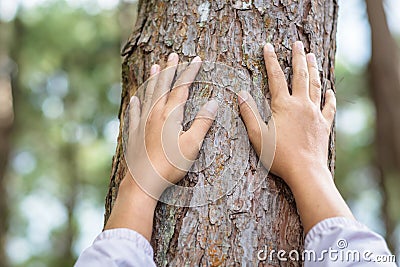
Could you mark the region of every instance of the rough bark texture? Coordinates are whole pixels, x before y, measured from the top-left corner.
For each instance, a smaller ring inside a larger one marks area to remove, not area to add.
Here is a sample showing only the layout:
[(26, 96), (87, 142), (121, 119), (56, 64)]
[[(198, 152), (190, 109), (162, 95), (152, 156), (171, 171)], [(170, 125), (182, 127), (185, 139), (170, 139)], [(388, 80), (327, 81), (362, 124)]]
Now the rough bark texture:
[(387, 22), (382, 0), (366, 0), (368, 15), (371, 27), (372, 47), (372, 55), (368, 70), (370, 81), (370, 90), (376, 109), (376, 137), (375, 141), (376, 159), (376, 164), (379, 170), (381, 188), (383, 201), (382, 206), (382, 213), (389, 247), (393, 250), (396, 241), (394, 235), (396, 227), (396, 216), (400, 216), (397, 205), (399, 198), (395, 199), (398, 195), (398, 189), (400, 185), (400, 108), (398, 101), (400, 98), (400, 56), (396, 42), (390, 32)]
[[(292, 194), (280, 178), (269, 176), (258, 181), (261, 185), (255, 186), (257, 158), (246, 137), (246, 131), (238, 113), (237, 101), (234, 92), (240, 91), (243, 84), (230, 82), (232, 75), (228, 70), (215, 74), (215, 69), (206, 67), (201, 72), (213, 82), (222, 82), (224, 86), (193, 85), (189, 98), (200, 103), (200, 96), (216, 98), (225, 109), (217, 115), (223, 119), (212, 127), (204, 144), (197, 164), (209, 166), (196, 174), (190, 173), (180, 184), (192, 187), (197, 182), (212, 184), (220, 172), (239, 178), (236, 187), (224, 197), (213, 203), (193, 208), (180, 208), (159, 203), (156, 211), (152, 243), (155, 253), (155, 260), (159, 266), (254, 266), (258, 264), (257, 252), (266, 245), (271, 249), (303, 250), (303, 233)], [(201, 0), (186, 1), (160, 0), (139, 1), (138, 19), (132, 35), (122, 52), (124, 58), (122, 78), (123, 88), (120, 115), (121, 120), (131, 96), (149, 75), (151, 65), (165, 59), (172, 50), (178, 53), (182, 61), (188, 61), (198, 54), (206, 61), (223, 63), (236, 69), (244, 81), (250, 81), (248, 90), (253, 94), (261, 108), (261, 93), (269, 98), (267, 78), (262, 57), (262, 47), (268, 41), (274, 43), (281, 64), (287, 77), (291, 79), (291, 43), (302, 39), (307, 50), (316, 53), (323, 81), (323, 90), (333, 87), (336, 25), (338, 8), (337, 0), (255, 0), (251, 1)], [(118, 190), (118, 186), (126, 170), (120, 133), (116, 154), (114, 158), (109, 193), (106, 199), (105, 221), (109, 215)], [(332, 137), (329, 162), (332, 172), (334, 168), (334, 138)], [(185, 117), (192, 117), (198, 109), (193, 105), (186, 105)], [(301, 262), (280, 263), (286, 266), (300, 266)], [(209, 155), (217, 155), (211, 163)], [(279, 265), (276, 260), (269, 264)]]

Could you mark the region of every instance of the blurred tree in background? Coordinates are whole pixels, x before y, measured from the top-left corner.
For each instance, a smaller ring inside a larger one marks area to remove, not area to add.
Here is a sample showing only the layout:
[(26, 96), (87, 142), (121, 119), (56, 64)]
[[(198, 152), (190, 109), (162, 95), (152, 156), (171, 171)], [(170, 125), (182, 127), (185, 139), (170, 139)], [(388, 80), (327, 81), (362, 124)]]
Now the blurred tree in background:
[[(104, 202), (118, 130), (117, 115), (120, 103), (121, 41), (127, 40), (132, 29), (136, 10), (135, 4), (113, 0), (0, 0), (0, 249), (2, 240), (6, 240), (6, 250), (11, 266), (70, 266), (81, 250), (88, 246), (101, 230), (103, 223)], [(349, 63), (347, 58), (340, 55), (340, 50), (347, 49), (341, 42), (341, 28), (339, 25), (339, 55), (336, 68), (338, 98), (336, 180), (357, 217), (385, 236), (387, 226), (384, 220), (389, 216), (392, 223), (391, 239), (393, 246), (399, 248), (400, 218), (398, 203), (400, 187), (396, 183), (388, 183), (390, 198), (382, 187), (374, 153), (375, 128), (377, 112), (369, 88), (370, 83), (367, 75), (369, 57), (357, 65)], [(359, 12), (368, 25), (364, 0), (342, 1), (340, 5), (358, 5), (350, 10), (342, 9), (353, 17)], [(5, 89), (11, 81), (14, 100), (14, 125), (10, 133), (11, 124), (7, 124), (6, 110), (10, 110), (10, 91)], [(354, 36), (360, 30), (357, 25), (346, 25)], [(21, 5), (16, 13), (5, 5)], [(0, 251), (0, 267), (6, 265)], [(342, 12), (339, 16), (339, 24), (346, 14)], [(385, 198), (389, 203), (391, 208), (385, 209)], [(371, 48), (367, 43), (358, 50)]]
[(122, 35), (119, 19), (123, 19), (118, 8), (102, 9), (94, 4), (86, 6), (73, 6), (63, 1), (48, 1), (48, 3), (27, 9), (21, 8), (13, 20), (1, 26), (2, 38), (7, 35), (8, 57), (16, 67), (13, 78), (13, 88), (16, 118), (10, 164), (7, 174), (4, 178), (8, 193), (8, 209), (12, 211), (9, 222), (7, 251), (15, 266), (71, 266), (82, 248), (79, 242), (82, 231), (88, 232), (88, 228), (94, 228), (95, 234), (101, 230), (104, 197), (106, 192), (119, 122), (116, 118), (120, 101), (120, 51)]
[(366, 0), (368, 16), (371, 27), (371, 35), (372, 53), (368, 69), (369, 89), (376, 109), (375, 148), (374, 163), (378, 171), (377, 176), (382, 194), (382, 209), (381, 213), (386, 232), (389, 248), (395, 250), (395, 242), (396, 218), (400, 217), (398, 204), (400, 203), (399, 193), (400, 183), (400, 109), (399, 101), (400, 99), (400, 55), (398, 46), (390, 31), (386, 17), (383, 0)]
[(399, 210), (400, 176), (400, 141), (398, 131), (400, 124), (400, 107), (397, 103), (400, 99), (400, 76), (399, 47), (389, 28), (387, 14), (394, 13), (386, 0), (361, 0), (360, 5), (365, 22), (370, 32), (368, 43), (358, 42), (369, 49), (368, 61), (358, 66), (341, 64), (347, 60), (340, 57), (336, 66), (337, 82), (338, 111), (337, 116), (338, 121), (337, 148), (337, 172), (335, 176), (341, 191), (350, 205), (356, 217), (384, 236), (393, 252), (399, 254), (400, 243), (400, 230), (399, 226), (400, 216)]

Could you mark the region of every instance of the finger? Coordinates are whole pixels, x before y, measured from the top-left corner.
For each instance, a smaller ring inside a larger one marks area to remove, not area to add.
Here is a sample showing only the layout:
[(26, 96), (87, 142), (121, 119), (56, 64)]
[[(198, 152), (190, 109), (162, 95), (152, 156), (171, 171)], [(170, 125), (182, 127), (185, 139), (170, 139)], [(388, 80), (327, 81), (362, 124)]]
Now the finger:
[(264, 46), (264, 58), (268, 76), (269, 90), (271, 91), (272, 99), (273, 100), (280, 97), (290, 97), (285, 76), (278, 61), (274, 48), (272, 44), (269, 43)]
[(175, 83), (172, 90), (169, 95), (165, 109), (165, 112), (169, 113), (170, 111), (174, 110), (173, 114), (177, 116), (176, 121), (183, 121), (184, 105), (187, 100), (189, 93), (189, 88), (195, 79), (197, 75), (202, 63), (200, 57), (195, 57), (192, 61), (190, 65), (186, 68)]
[(251, 142), (258, 155), (260, 155), (262, 148), (262, 133), (263, 129), (262, 128), (266, 126), (265, 122), (263, 121), (259, 112), (255, 101), (249, 93), (245, 91), (240, 91), (238, 97), (239, 107), (242, 118), (244, 122)]
[(129, 105), (129, 132), (132, 133), (137, 129), (140, 122), (141, 111), (140, 102), (139, 98), (136, 96), (132, 96)]
[(307, 55), (307, 63), (308, 67), (310, 84), (309, 83), (310, 98), (313, 103), (319, 107), (321, 106), (321, 87), (322, 89), (321, 82), (318, 67), (318, 66), (315, 55), (311, 53)]
[(154, 89), (156, 85), (160, 71), (160, 66), (156, 64), (151, 67), (150, 74), (151, 75), (147, 84), (146, 90), (145, 93), (145, 97), (143, 107), (143, 114), (148, 114), (150, 110), (152, 102), (153, 95), (154, 93)]
[(324, 117), (328, 122), (331, 126), (332, 125), (335, 117), (336, 109), (336, 98), (334, 93), (331, 89), (327, 91), (325, 95), (325, 103), (322, 113)]
[(299, 41), (293, 44), (293, 75), (292, 94), (293, 96), (304, 97), (309, 97), (309, 76), (306, 58), (303, 43)]
[(181, 148), (185, 156), (191, 159), (195, 159), (201, 147), (203, 141), (206, 135), (213, 123), (215, 119), (218, 109), (218, 102), (215, 100), (211, 100), (204, 105), (199, 111), (197, 115), (190, 128), (181, 136), (181, 140), (182, 144)]
[(183, 63), (179, 63), (177, 67), (176, 74), (178, 78), (184, 71), (191, 63), (192, 62), (181, 62)]
[(168, 58), (167, 64), (165, 69), (161, 71), (159, 75), (158, 80), (155, 87), (152, 101), (152, 105), (156, 104), (161, 107), (164, 107), (165, 104), (168, 96), (168, 93), (171, 87), (172, 82), (174, 78), (177, 66), (179, 59), (178, 55), (175, 53), (171, 53)]

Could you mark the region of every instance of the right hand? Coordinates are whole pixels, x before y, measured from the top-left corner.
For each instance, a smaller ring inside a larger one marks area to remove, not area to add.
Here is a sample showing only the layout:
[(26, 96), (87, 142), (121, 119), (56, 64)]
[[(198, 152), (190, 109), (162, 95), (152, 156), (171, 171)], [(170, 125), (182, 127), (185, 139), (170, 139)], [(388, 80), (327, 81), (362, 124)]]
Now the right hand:
[[(299, 173), (306, 168), (327, 168), (329, 139), (330, 133), (336, 110), (336, 99), (332, 90), (328, 90), (325, 96), (326, 102), (321, 112), (321, 83), (316, 59), (314, 54), (305, 54), (302, 42), (295, 42), (293, 46), (293, 80), (292, 92), (290, 96), (285, 76), (278, 61), (272, 45), (268, 43), (264, 48), (264, 58), (269, 80), (269, 86), (271, 93), (271, 106), (273, 121), (275, 128), (265, 124), (258, 111), (256, 103), (249, 93), (245, 91), (239, 93), (240, 112), (247, 129), (251, 143), (260, 157), (261, 162), (265, 165), (271, 161), (271, 153), (274, 149), (273, 145), (277, 146), (270, 171), (283, 178), (290, 187), (295, 183)], [(271, 144), (271, 137), (276, 134), (276, 144)]]

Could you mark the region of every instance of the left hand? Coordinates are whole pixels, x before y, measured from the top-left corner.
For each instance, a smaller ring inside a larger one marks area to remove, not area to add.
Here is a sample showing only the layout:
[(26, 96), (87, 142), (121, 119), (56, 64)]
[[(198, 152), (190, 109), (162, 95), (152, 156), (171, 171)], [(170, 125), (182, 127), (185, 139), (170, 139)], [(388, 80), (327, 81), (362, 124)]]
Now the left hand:
[(195, 57), (175, 82), (173, 82), (179, 59), (176, 53), (169, 54), (166, 68), (160, 72), (160, 67), (156, 65), (152, 66), (150, 79), (145, 90), (145, 98), (142, 106), (137, 96), (131, 97), (129, 114), (130, 118), (128, 145), (125, 154), (127, 163), (130, 171), (137, 184), (148, 194), (157, 200), (165, 189), (181, 180), (186, 174), (197, 157), (203, 141), (216, 116), (218, 105), (215, 100), (208, 101), (200, 110), (190, 128), (186, 132), (181, 129), (184, 115), (184, 107), (188, 97), (190, 87), (198, 73), (202, 63), (200, 57)]
[(179, 60), (177, 54), (171, 53), (166, 67), (162, 72), (157, 64), (152, 66), (150, 79), (145, 90), (145, 97), (143, 105), (136, 96), (131, 97), (129, 113), (129, 138), (126, 148), (125, 155), (129, 170), (119, 186), (118, 195), (105, 229), (126, 228), (134, 230), (141, 234), (149, 240), (151, 239), (152, 227), (154, 212), (157, 201), (165, 189), (183, 178), (196, 158), (198, 154), (203, 141), (216, 116), (218, 105), (215, 100), (209, 101), (201, 108), (191, 126), (186, 132), (182, 130), (184, 107), (188, 97), (189, 88), (198, 73), (202, 63), (199, 57), (194, 58), (191, 63), (183, 72), (174, 84), (173, 81)]

